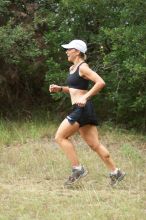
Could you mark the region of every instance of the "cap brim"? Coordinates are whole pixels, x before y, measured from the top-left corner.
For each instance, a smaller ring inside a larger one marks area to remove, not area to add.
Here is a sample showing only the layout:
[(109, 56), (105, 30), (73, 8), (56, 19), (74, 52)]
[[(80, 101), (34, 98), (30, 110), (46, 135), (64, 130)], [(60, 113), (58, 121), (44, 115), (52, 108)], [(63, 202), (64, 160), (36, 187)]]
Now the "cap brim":
[(60, 46), (64, 47), (63, 48), (67, 49), (71, 49), (72, 48), (69, 44), (65, 44)]

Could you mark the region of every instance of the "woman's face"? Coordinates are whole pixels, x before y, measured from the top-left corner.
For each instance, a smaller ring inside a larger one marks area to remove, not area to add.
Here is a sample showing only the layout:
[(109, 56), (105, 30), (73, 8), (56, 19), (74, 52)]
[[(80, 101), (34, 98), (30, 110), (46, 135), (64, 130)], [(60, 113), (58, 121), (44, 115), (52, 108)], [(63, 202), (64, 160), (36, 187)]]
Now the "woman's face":
[(67, 49), (66, 53), (68, 58), (69, 63), (70, 62), (74, 62), (74, 60), (78, 57), (80, 52), (78, 50), (74, 49)]

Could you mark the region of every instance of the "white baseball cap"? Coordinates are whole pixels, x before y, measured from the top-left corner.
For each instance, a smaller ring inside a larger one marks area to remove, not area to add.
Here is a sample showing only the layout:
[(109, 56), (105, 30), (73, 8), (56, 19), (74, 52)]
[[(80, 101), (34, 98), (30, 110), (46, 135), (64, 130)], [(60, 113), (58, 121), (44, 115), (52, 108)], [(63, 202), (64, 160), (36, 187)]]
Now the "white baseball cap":
[(61, 46), (66, 49), (73, 49), (71, 48), (76, 49), (83, 53), (86, 53), (87, 49), (87, 46), (85, 42), (81, 40), (72, 40), (70, 43), (62, 45)]

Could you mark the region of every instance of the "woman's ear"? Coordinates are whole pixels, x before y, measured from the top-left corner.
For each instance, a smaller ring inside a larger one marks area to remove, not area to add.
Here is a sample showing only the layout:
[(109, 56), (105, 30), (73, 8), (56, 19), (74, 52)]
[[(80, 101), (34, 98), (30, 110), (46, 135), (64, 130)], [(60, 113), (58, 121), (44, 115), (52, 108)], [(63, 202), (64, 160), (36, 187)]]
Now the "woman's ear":
[(80, 55), (81, 52), (80, 51), (76, 49), (77, 55)]

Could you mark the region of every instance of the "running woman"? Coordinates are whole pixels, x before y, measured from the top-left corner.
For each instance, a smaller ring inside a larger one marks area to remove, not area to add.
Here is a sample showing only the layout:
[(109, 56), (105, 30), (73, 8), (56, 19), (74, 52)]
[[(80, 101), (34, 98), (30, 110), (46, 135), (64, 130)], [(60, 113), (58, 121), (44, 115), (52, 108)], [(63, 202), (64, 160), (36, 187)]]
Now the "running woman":
[[(55, 139), (62, 149), (71, 163), (72, 169), (71, 174), (65, 182), (65, 185), (72, 185), (82, 177), (86, 176), (88, 172), (87, 171), (84, 166), (80, 164), (75, 148), (75, 147), (69, 138), (76, 132), (80, 131), (79, 132), (81, 136), (92, 150), (101, 158), (109, 170), (110, 183), (112, 186), (123, 179), (125, 175), (115, 164), (110, 155), (108, 151), (99, 141), (98, 133), (97, 128), (98, 123), (93, 105), (91, 101), (91, 97), (97, 94), (105, 87), (105, 83), (103, 79), (95, 72), (91, 69), (85, 61), (86, 59), (87, 46), (85, 42), (81, 40), (72, 40), (70, 43), (62, 45), (61, 46), (66, 49), (67, 58), (69, 62), (74, 63), (70, 68), (67, 80), (67, 86), (61, 86), (53, 84), (49, 86), (49, 91), (52, 93), (60, 92), (69, 93), (70, 95), (72, 106), (72, 112), (63, 120), (58, 129), (56, 134)], [(91, 89), (87, 89), (91, 80), (94, 84)]]

